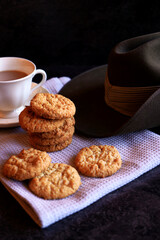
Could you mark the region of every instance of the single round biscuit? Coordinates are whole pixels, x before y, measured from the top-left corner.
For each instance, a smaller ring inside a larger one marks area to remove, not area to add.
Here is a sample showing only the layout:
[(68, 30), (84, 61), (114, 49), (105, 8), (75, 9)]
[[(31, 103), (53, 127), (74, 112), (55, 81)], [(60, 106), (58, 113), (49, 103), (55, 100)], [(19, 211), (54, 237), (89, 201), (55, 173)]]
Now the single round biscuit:
[(59, 199), (64, 198), (76, 192), (81, 184), (81, 179), (76, 169), (69, 165), (61, 163), (51, 163), (48, 169), (43, 173), (39, 176), (32, 179), (29, 183), (29, 188), (33, 193), (39, 197), (46, 199)]
[(46, 145), (57, 145), (57, 144), (65, 142), (66, 140), (71, 138), (73, 136), (74, 132), (74, 127), (71, 127), (64, 135), (60, 137), (46, 138), (42, 138), (38, 136), (33, 133), (29, 133), (29, 137), (31, 138), (32, 142), (34, 142), (36, 144), (45, 146)]
[(36, 115), (32, 110), (31, 107), (27, 107), (20, 113), (19, 118), (19, 122), (21, 127), (25, 130), (31, 132), (48, 132), (56, 130), (60, 127), (62, 127), (65, 125), (71, 124), (71, 122), (75, 122), (74, 117), (70, 118), (66, 118), (58, 120), (45, 119)]
[(80, 151), (77, 155), (75, 159), (75, 165), (78, 171), (87, 176), (94, 177), (106, 177), (111, 175), (121, 168), (121, 166), (122, 162), (121, 157), (118, 151), (114, 146), (102, 145), (99, 146), (93, 145), (92, 146), (83, 148)]
[(73, 117), (75, 114), (76, 109), (74, 103), (69, 99), (59, 94), (41, 93), (37, 93), (32, 99), (30, 104), (33, 111), (38, 115), (44, 118), (51, 119), (59, 119)]
[(18, 155), (14, 155), (9, 158), (6, 162), (3, 167), (3, 174), (8, 177), (11, 178), (15, 179), (20, 181), (32, 178), (39, 175), (40, 174), (47, 169), (50, 163), (51, 163), (51, 159), (49, 155), (45, 152), (42, 152), (38, 150), (31, 148), (27, 150), (25, 150), (23, 149)]
[(33, 138), (29, 138), (30, 142), (30, 143), (32, 146), (33, 147), (39, 150), (48, 152), (52, 152), (59, 151), (65, 148), (70, 145), (72, 141), (72, 137), (68, 139), (65, 141), (65, 142), (57, 144), (51, 145), (40, 145), (35, 143), (32, 139)]
[(63, 136), (67, 133), (66, 132), (70, 131), (71, 128), (74, 127), (75, 123), (75, 120), (73, 116), (72, 118), (68, 118), (65, 120), (63, 125), (49, 132), (33, 132), (35, 133), (27, 132), (30, 134), (34, 134), (34, 136), (36, 136), (40, 138), (58, 138)]

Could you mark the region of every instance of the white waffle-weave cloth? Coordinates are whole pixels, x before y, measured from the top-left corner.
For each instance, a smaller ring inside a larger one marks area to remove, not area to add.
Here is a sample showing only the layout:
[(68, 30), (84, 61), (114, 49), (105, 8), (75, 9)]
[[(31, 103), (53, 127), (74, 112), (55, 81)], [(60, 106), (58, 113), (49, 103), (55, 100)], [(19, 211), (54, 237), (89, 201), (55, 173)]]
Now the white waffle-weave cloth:
[[(5, 161), (12, 155), (18, 154), (23, 148), (25, 149), (30, 148), (30, 146), (27, 133), (19, 127), (16, 128), (0, 129), (0, 179), (2, 183), (19, 203), (35, 222), (42, 228), (44, 228), (88, 206), (110, 192), (115, 190), (135, 179), (144, 173), (159, 165), (160, 161), (160, 136), (148, 130), (117, 136), (106, 138), (88, 138), (76, 135), (76, 133), (73, 137), (72, 143), (66, 148), (57, 152), (49, 153), (52, 159), (52, 162), (62, 162), (74, 166), (74, 158), (81, 148), (95, 144), (96, 145), (113, 145), (117, 148), (121, 155), (123, 163), (121, 169), (113, 175), (102, 179), (98, 178), (90, 178), (81, 175), (82, 184), (76, 193), (66, 198), (58, 200), (44, 200), (31, 193), (26, 182), (21, 182), (6, 178), (2, 174), (2, 167)], [(71, 79), (67, 77), (60, 78), (53, 78), (47, 81), (44, 86), (50, 93), (56, 93)]]

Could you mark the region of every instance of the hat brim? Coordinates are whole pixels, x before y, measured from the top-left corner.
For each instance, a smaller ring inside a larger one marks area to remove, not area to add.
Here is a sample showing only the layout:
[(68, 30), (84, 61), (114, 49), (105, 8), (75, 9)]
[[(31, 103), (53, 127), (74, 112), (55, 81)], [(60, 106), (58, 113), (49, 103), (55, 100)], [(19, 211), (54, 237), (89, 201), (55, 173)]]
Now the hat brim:
[(69, 98), (73, 101), (76, 106), (76, 111), (75, 118), (76, 122), (75, 127), (77, 131), (88, 136), (95, 137), (104, 137), (113, 135), (113, 132), (117, 131), (118, 128), (126, 122), (128, 121), (129, 117), (123, 115), (117, 112), (106, 105), (104, 98), (104, 86), (105, 78), (107, 70), (107, 65), (104, 65), (97, 67), (87, 71), (75, 77), (63, 87), (59, 93)]
[[(75, 122), (76, 120), (75, 128), (77, 132), (90, 137), (107, 137), (123, 133), (135, 131), (140, 130), (145, 128), (149, 128), (157, 126), (158, 122), (160, 123), (160, 111), (155, 110), (155, 104), (158, 100), (160, 103), (160, 97), (159, 90), (156, 91), (137, 112), (133, 117), (126, 116), (118, 112), (111, 108), (105, 103), (104, 96), (105, 95), (104, 88), (104, 84), (106, 76), (107, 70), (107, 65), (103, 65), (87, 71), (75, 77), (63, 87), (59, 93), (65, 96), (73, 101), (76, 106)], [(156, 114), (156, 118), (154, 121), (152, 116)], [(151, 119), (147, 119), (151, 117)]]

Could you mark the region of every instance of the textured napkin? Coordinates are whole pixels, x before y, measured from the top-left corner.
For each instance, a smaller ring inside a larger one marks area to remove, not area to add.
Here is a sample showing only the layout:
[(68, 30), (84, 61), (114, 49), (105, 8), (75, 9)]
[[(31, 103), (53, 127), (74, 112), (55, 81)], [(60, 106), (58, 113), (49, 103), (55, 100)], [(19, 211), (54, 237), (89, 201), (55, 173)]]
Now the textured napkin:
[[(66, 163), (74, 166), (74, 158), (81, 148), (95, 144), (98, 145), (114, 145), (120, 152), (122, 159), (122, 166), (120, 170), (113, 175), (109, 177), (101, 179), (102, 178), (90, 178), (81, 175), (82, 184), (76, 193), (66, 198), (57, 200), (44, 200), (32, 194), (28, 188), (27, 181), (21, 182), (5, 178), (2, 174), (2, 167), (4, 163), (11, 155), (19, 153), (24, 147), (26, 149), (30, 147), (28, 136), (26, 132), (19, 127), (17, 128), (0, 129), (0, 179), (2, 183), (25, 210), (38, 225), (43, 228), (48, 226), (86, 207), (110, 192), (126, 184), (155, 167), (160, 163), (160, 136), (150, 131), (146, 130), (134, 133), (106, 138), (91, 138), (81, 137), (75, 134), (72, 143), (66, 148), (57, 152), (49, 153), (52, 159), (52, 162), (57, 162)], [(53, 78), (47, 82), (44, 86), (49, 92), (54, 93), (58, 92), (64, 84), (70, 80), (69, 78), (64, 77), (60, 78)]]

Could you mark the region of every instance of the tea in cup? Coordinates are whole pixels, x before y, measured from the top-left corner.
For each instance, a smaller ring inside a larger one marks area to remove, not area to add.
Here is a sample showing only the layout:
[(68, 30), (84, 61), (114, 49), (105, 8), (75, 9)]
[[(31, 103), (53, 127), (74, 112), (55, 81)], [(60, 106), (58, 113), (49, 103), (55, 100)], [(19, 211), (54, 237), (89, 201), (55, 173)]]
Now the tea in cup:
[[(1, 57), (0, 60), (0, 118), (12, 118), (18, 116), (21, 111), (24, 107), (25, 104), (35, 89), (36, 89), (42, 86), (46, 80), (47, 76), (45, 71), (41, 69), (36, 69), (36, 65), (32, 62), (29, 60), (23, 58), (15, 57)], [(42, 78), (40, 82), (35, 87), (31, 88), (33, 77), (37, 74), (41, 74)]]

